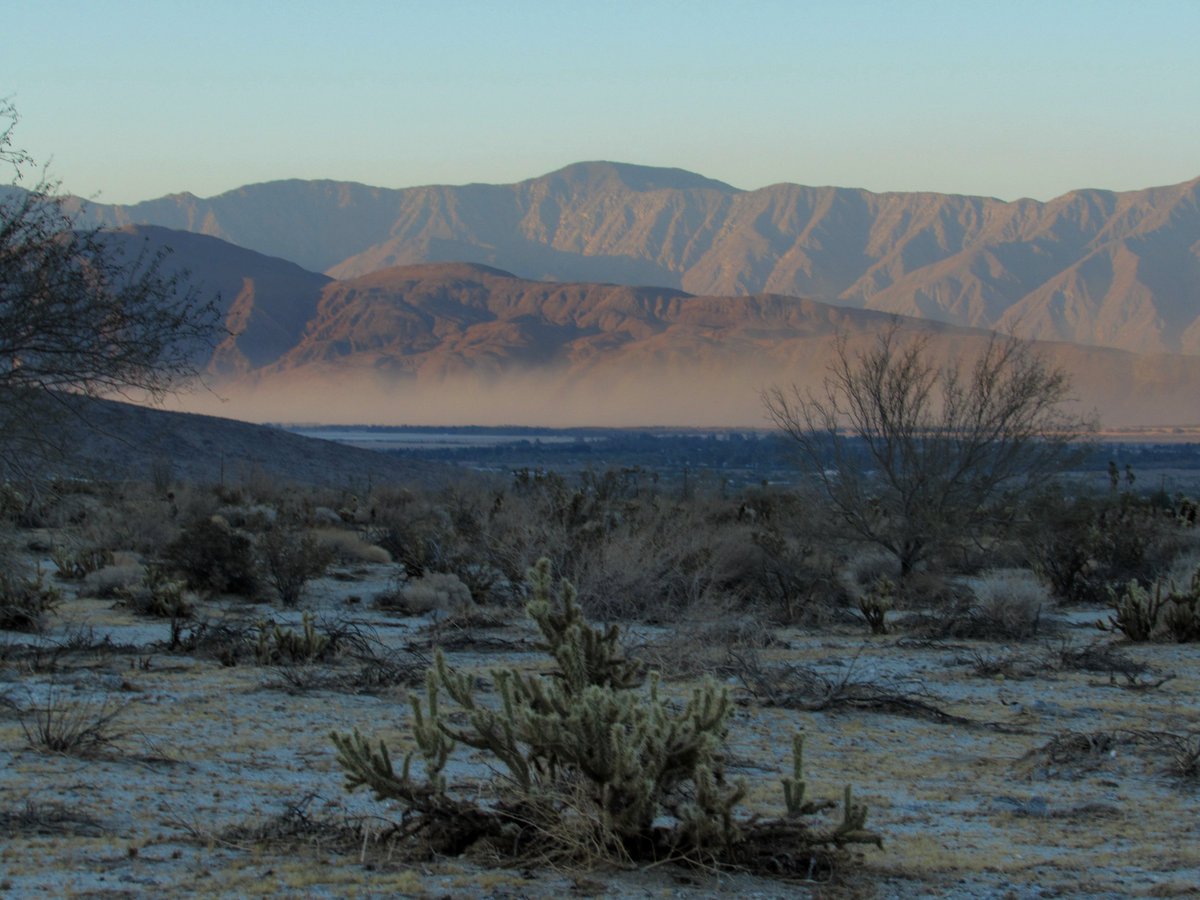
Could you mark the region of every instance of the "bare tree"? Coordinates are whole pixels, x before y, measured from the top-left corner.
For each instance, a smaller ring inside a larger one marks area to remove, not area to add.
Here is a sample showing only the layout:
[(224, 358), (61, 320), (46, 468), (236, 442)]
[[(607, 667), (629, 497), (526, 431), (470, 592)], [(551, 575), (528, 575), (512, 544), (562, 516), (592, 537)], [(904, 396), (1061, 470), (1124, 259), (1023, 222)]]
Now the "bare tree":
[(53, 431), (45, 426), (55, 413), (76, 408), (78, 399), (134, 392), (140, 397), (159, 398), (186, 377), (194, 374), (219, 329), (218, 310), (179, 274), (166, 274), (163, 267), (166, 251), (133, 246), (97, 229), (76, 229), (75, 218), (55, 183), (42, 176), (29, 188), (22, 187), (22, 170), (32, 164), (27, 154), (10, 146), (17, 115), (10, 102), (0, 100), (0, 119), (9, 121), (0, 133), (0, 163), (12, 168), (12, 183), (0, 193), (0, 469), (27, 474), (33, 462), (51, 450)]
[(1073, 458), (1072, 445), (1095, 427), (1087, 420), (1064, 412), (1070, 384), (1065, 372), (1048, 364), (1027, 341), (994, 335), (972, 363), (938, 367), (925, 337), (905, 339), (895, 321), (864, 351), (851, 353), (845, 335), (838, 336), (836, 353), (819, 396), (796, 388), (768, 390), (763, 399), (770, 417), (796, 444), (806, 469), (814, 476), (835, 515), (858, 538), (876, 544), (895, 556), (902, 578), (936, 551), (964, 539), (976, 538), (1011, 519), (1020, 497), (1063, 470)]

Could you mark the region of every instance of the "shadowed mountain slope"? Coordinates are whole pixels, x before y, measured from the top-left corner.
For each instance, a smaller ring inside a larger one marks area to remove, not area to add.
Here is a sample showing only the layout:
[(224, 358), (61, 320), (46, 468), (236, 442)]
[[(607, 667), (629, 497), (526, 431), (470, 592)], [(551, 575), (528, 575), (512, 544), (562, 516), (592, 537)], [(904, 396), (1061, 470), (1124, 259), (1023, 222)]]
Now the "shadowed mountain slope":
[(174, 477), (189, 481), (236, 485), (263, 478), (289, 483), (330, 486), (365, 492), (368, 485), (388, 482), (438, 484), (450, 477), (447, 469), (435, 464), (404, 460), (372, 451), (297, 435), (283, 430), (220, 417), (149, 408), (116, 401), (94, 400), (81, 405), (78, 418), (65, 419), (61, 427), (71, 428), (70, 455), (63, 463), (47, 463), (52, 472), (63, 468), (75, 475), (86, 475), (107, 480), (150, 480), (159, 468), (168, 464)]
[(209, 236), (151, 226), (127, 226), (107, 235), (107, 239), (129, 259), (141, 252), (155, 253), (163, 249), (170, 250), (162, 265), (165, 273), (187, 273), (189, 283), (207, 297), (216, 296), (229, 335), (221, 341), (205, 364), (212, 374), (226, 376), (244, 373), (270, 363), (291, 349), (301, 338), (314, 314), (322, 289), (333, 281), (327, 276), (310, 272), (287, 260), (270, 257)]

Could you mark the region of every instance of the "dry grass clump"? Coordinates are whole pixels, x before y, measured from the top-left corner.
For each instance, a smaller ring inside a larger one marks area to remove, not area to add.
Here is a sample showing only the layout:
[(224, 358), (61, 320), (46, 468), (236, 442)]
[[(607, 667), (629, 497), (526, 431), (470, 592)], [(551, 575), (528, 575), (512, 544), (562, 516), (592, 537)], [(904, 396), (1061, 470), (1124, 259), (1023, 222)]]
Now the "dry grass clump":
[(423, 576), (399, 583), (396, 589), (376, 598), (376, 604), (381, 608), (403, 612), (408, 615), (419, 616), (440, 613), (448, 616), (463, 612), (474, 605), (470, 590), (455, 574), (442, 572), (431, 572)]
[(0, 808), (0, 829), (7, 835), (42, 835), (58, 837), (63, 835), (84, 836), (101, 836), (110, 830), (98, 820), (78, 810), (76, 806), (52, 801), (43, 803), (27, 799), (8, 808)]
[(1189, 782), (1200, 780), (1200, 731), (1185, 733), (1139, 730), (1116, 730), (1109, 732), (1065, 732), (1055, 736), (1046, 744), (1027, 753), (1017, 765), (1026, 772), (1041, 770), (1046, 774), (1073, 778), (1110, 764), (1127, 749), (1135, 749), (1161, 773)]
[(116, 721), (128, 704), (116, 704), (107, 696), (99, 700), (71, 700), (51, 686), (44, 705), (32, 707), (21, 716), (21, 726), (30, 747), (56, 753), (75, 755), (87, 755), (112, 744), (125, 735), (115, 729)]
[(102, 598), (120, 598), (126, 596), (143, 582), (146, 572), (145, 568), (138, 562), (130, 560), (123, 560), (93, 571), (84, 577), (80, 591), (81, 595)]
[(311, 532), (318, 545), (341, 563), (364, 563), (385, 565), (393, 563), (392, 555), (384, 548), (367, 542), (357, 532), (339, 528), (326, 528), (315, 529)]
[(966, 626), (961, 631), (962, 636), (988, 639), (1025, 640), (1037, 635), (1042, 624), (1044, 611), (1050, 604), (1048, 592), (1030, 571), (1006, 569), (987, 572), (971, 580), (975, 599), (968, 614)]
[(727, 606), (706, 608), (702, 606), (691, 609), (681, 623), (641, 642), (631, 645), (630, 654), (666, 679), (686, 679), (704, 675), (734, 674), (738, 667), (736, 656), (738, 651), (765, 648), (779, 643), (761, 617), (745, 611), (738, 611)]

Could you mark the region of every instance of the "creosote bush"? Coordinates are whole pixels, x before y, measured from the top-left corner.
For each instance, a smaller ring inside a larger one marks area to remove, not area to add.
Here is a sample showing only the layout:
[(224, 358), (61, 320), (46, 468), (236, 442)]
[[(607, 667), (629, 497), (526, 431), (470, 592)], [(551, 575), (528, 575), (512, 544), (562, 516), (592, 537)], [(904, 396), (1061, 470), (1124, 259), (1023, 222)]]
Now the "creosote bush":
[(1127, 492), (1115, 497), (1082, 496), (1070, 498), (1052, 490), (1033, 498), (1026, 508), (1030, 519), (1023, 538), (1030, 565), (1057, 598), (1066, 603), (1106, 604), (1112, 591), (1121, 591), (1130, 580), (1148, 588), (1186, 543), (1186, 527), (1171, 509), (1165, 509)]
[(333, 558), (333, 551), (321, 544), (314, 535), (305, 530), (277, 526), (259, 537), (258, 548), (267, 572), (267, 579), (285, 606), (293, 606), (298, 603), (304, 587), (309, 580), (323, 575)]
[(249, 536), (232, 528), (220, 516), (196, 519), (184, 527), (179, 537), (165, 549), (166, 561), (182, 574), (191, 590), (235, 594), (252, 597), (259, 593), (260, 582), (252, 541)]
[[(865, 829), (866, 807), (854, 802), (847, 787), (840, 821), (825, 828), (813, 827), (806, 819), (836, 803), (808, 800), (801, 768), (801, 741), (797, 737), (793, 773), (784, 782), (784, 814), (774, 818), (753, 818), (737, 813), (747, 786), (726, 773), (724, 743), (732, 706), (728, 690), (707, 679), (681, 709), (660, 695), (657, 679), (647, 681), (641, 665), (623, 656), (616, 625), (602, 631), (585, 623), (570, 582), (553, 587), (549, 560), (542, 559), (529, 573), (533, 596), (527, 608), (556, 667), (548, 677), (501, 668), (492, 672), (500, 703), (487, 705), (477, 698), (474, 678), (451, 669), (440, 652), (428, 674), (426, 696), (411, 696), (413, 737), (418, 749), (407, 754), (397, 771), (386, 747), (359, 734), (332, 734), (348, 789), (369, 787), (378, 799), (398, 801), (405, 809), (404, 835), (421, 838), (432, 852), (458, 854), (481, 842), (509, 855), (535, 845), (547, 856), (564, 860), (597, 853), (616, 860), (671, 860), (755, 868), (768, 859), (807, 871), (832, 848), (857, 843), (879, 843), (881, 838)], [(505, 771), (493, 781), (494, 799), (483, 805), (476, 794), (454, 792), (445, 775), (445, 766), (459, 743), (491, 754)], [(444, 710), (443, 697), (456, 709)]]

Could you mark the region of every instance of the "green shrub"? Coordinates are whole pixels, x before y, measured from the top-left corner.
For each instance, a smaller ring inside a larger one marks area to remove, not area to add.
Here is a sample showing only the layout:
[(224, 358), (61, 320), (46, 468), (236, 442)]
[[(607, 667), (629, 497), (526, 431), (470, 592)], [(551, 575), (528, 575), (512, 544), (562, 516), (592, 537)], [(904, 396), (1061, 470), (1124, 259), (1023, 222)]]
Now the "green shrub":
[(1131, 579), (1146, 588), (1178, 552), (1185, 533), (1173, 511), (1164, 509), (1130, 494), (1121, 494), (1118, 498), (1066, 497), (1048, 493), (1030, 504), (1031, 524), (1027, 530), (1024, 542), (1031, 566), (1058, 599), (1066, 603), (1107, 603), (1110, 590), (1121, 590)]
[[(378, 799), (399, 801), (405, 808), (408, 834), (421, 834), (435, 853), (461, 853), (480, 841), (508, 849), (533, 840), (550, 856), (571, 857), (582, 850), (621, 860), (684, 859), (705, 864), (750, 867), (767, 858), (806, 868), (830, 846), (879, 842), (878, 836), (865, 830), (866, 807), (854, 803), (847, 788), (841, 822), (822, 830), (811, 827), (804, 819), (835, 804), (807, 800), (801, 765), (801, 741), (795, 741), (793, 776), (784, 780), (786, 814), (770, 820), (737, 815), (746, 787), (726, 774), (724, 743), (732, 704), (727, 690), (706, 679), (682, 709), (660, 696), (654, 677), (646, 687), (641, 666), (624, 657), (615, 625), (602, 632), (584, 622), (573, 587), (564, 580), (557, 593), (552, 588), (549, 562), (543, 559), (530, 573), (533, 597), (527, 608), (556, 667), (551, 676), (527, 675), (510, 668), (492, 672), (500, 702), (495, 708), (476, 699), (474, 678), (451, 669), (440, 652), (428, 674), (426, 698), (412, 697), (412, 731), (418, 751), (409, 753), (397, 772), (384, 743), (374, 744), (358, 732), (332, 735), (349, 789), (368, 786)], [(491, 754), (503, 767), (505, 774), (494, 781), (494, 799), (482, 805), (476, 795), (453, 792), (443, 772), (451, 754), (459, 743)], [(455, 713), (442, 712), (443, 695), (458, 709)], [(420, 756), (421, 772), (413, 772), (414, 756)]]
[(44, 625), (45, 615), (56, 607), (61, 600), (61, 593), (51, 585), (47, 584), (40, 568), (31, 577), (6, 567), (0, 574), (0, 630), (31, 632), (40, 631)]
[(231, 528), (225, 521), (216, 516), (196, 520), (185, 526), (179, 537), (166, 548), (164, 555), (168, 563), (184, 575), (188, 587), (194, 590), (215, 593), (228, 593), (251, 597), (259, 594), (260, 586), (253, 544), (248, 536)]

